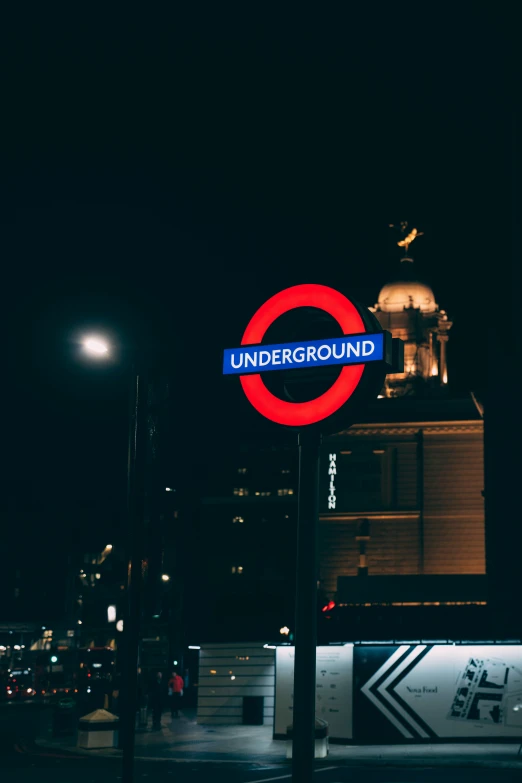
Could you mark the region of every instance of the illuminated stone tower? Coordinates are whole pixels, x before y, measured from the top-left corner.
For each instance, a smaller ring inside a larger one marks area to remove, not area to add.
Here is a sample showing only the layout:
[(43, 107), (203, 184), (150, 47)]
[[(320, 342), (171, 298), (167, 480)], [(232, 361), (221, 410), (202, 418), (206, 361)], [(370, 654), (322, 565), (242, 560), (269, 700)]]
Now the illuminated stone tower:
[(379, 294), (378, 301), (372, 310), (383, 328), (404, 341), (404, 373), (388, 375), (383, 393), (387, 398), (415, 394), (420, 394), (433, 387), (443, 387), (448, 383), (447, 350), (448, 333), (452, 325), (445, 311), (441, 310), (430, 287), (417, 279), (413, 260), (408, 254), (409, 245), (422, 234), (415, 229), (407, 232), (407, 223), (403, 222), (399, 227), (403, 238), (397, 243), (400, 248), (405, 248), (405, 255), (400, 261), (400, 269), (394, 281), (384, 285)]

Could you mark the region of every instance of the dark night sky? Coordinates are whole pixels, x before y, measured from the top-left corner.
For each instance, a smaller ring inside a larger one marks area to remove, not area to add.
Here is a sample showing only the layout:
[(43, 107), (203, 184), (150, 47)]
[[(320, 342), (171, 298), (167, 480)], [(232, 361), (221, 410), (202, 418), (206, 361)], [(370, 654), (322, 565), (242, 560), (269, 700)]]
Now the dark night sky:
[[(236, 388), (227, 407), (219, 369), (220, 349), (237, 342), (250, 315), (265, 297), (287, 285), (311, 280), (341, 287), (372, 305), (382, 284), (394, 276), (399, 256), (387, 223), (406, 219), (426, 233), (413, 247), (419, 276), (432, 283), (438, 302), (454, 318), (449, 357), (451, 378), (459, 387), (483, 387), (482, 349), (476, 331), (482, 320), (492, 272), (498, 281), (498, 260), (492, 261), (502, 223), (509, 220), (509, 91), (506, 22), (482, 3), (447, 14), (435, 6), (421, 18), (376, 7), (358, 12), (316, 8), (314, 14), (253, 16), (203, 10), (194, 18), (61, 19), (47, 36), (41, 20), (26, 22), (9, 55), (9, 134), (0, 218), (6, 324), (4, 354), (4, 480), (24, 483), (20, 504), (37, 508), (46, 526), (64, 508), (73, 526), (77, 508), (87, 508), (103, 526), (121, 509), (126, 441), (124, 372), (118, 364), (94, 367), (79, 359), (74, 340), (88, 326), (108, 327), (123, 347), (141, 335), (166, 347), (174, 344), (183, 409), (178, 438), (191, 456), (200, 444), (218, 444), (225, 427), (238, 428), (232, 412), (240, 397)], [(205, 373), (193, 358), (196, 347), (210, 361)]]

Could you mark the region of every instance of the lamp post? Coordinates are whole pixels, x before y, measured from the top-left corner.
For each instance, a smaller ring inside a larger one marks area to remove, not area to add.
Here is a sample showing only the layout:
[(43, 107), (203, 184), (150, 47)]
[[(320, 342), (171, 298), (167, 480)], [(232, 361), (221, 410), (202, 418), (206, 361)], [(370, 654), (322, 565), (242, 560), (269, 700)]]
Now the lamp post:
[[(146, 443), (147, 377), (143, 369), (134, 363), (132, 367), (129, 395), (129, 431), (127, 477), (128, 528), (127, 543), (127, 606), (123, 628), (122, 707), (120, 718), (122, 746), (122, 783), (132, 783), (134, 770), (135, 729), (137, 705), (139, 643), (141, 612), (143, 532), (144, 522)], [(109, 342), (100, 337), (90, 336), (83, 341), (84, 350), (91, 356), (101, 358), (110, 356)]]

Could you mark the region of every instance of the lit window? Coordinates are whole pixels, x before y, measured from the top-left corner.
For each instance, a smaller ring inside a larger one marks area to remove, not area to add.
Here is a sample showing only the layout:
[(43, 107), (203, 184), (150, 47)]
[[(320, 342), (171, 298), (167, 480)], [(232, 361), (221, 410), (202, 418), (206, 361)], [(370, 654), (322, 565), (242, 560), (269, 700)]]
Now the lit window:
[(290, 469), (282, 469), (281, 472), (283, 474), (290, 474)]
[(232, 566), (231, 569), (232, 574), (242, 574), (243, 572), (243, 566)]
[(247, 469), (246, 467), (242, 467), (237, 469), (237, 473), (243, 475), (247, 473)]
[(237, 523), (241, 524), (244, 523), (244, 518), (240, 516), (234, 516), (232, 520), (233, 523)]
[(238, 566), (237, 569), (237, 571), (240, 575), (243, 571), (243, 567), (242, 566)]
[(283, 489), (278, 489), (277, 492), (278, 496), (282, 496), (293, 495), (295, 491), (291, 488), (281, 488)]
[(242, 488), (234, 488), (233, 491), (233, 495), (235, 496), (239, 496), (243, 497), (249, 495), (249, 491), (248, 488), (240, 487)]
[(232, 574), (235, 574), (236, 572), (236, 566), (232, 566), (231, 569)]
[(271, 492), (269, 491), (256, 491), (255, 494), (257, 496), (263, 497), (267, 497), (271, 495)]

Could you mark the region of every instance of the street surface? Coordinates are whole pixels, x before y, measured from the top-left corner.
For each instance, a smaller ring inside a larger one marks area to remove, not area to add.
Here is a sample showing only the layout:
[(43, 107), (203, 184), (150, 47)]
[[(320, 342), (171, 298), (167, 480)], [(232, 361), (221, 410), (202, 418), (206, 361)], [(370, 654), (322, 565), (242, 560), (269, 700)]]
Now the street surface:
[[(41, 752), (33, 743), (39, 731), (44, 711), (36, 705), (1, 705), (0, 710), (0, 783), (115, 783), (121, 779), (121, 761), (117, 759), (69, 755), (58, 751)], [(136, 761), (135, 783), (165, 783), (269, 783), (273, 781), (291, 783), (290, 770), (287, 765), (269, 765), (265, 766), (243, 763), (152, 761)], [(510, 769), (460, 768), (407, 769), (389, 768), (350, 768), (325, 764), (315, 775), (316, 783), (494, 783), (514, 783), (522, 780), (522, 771)]]

